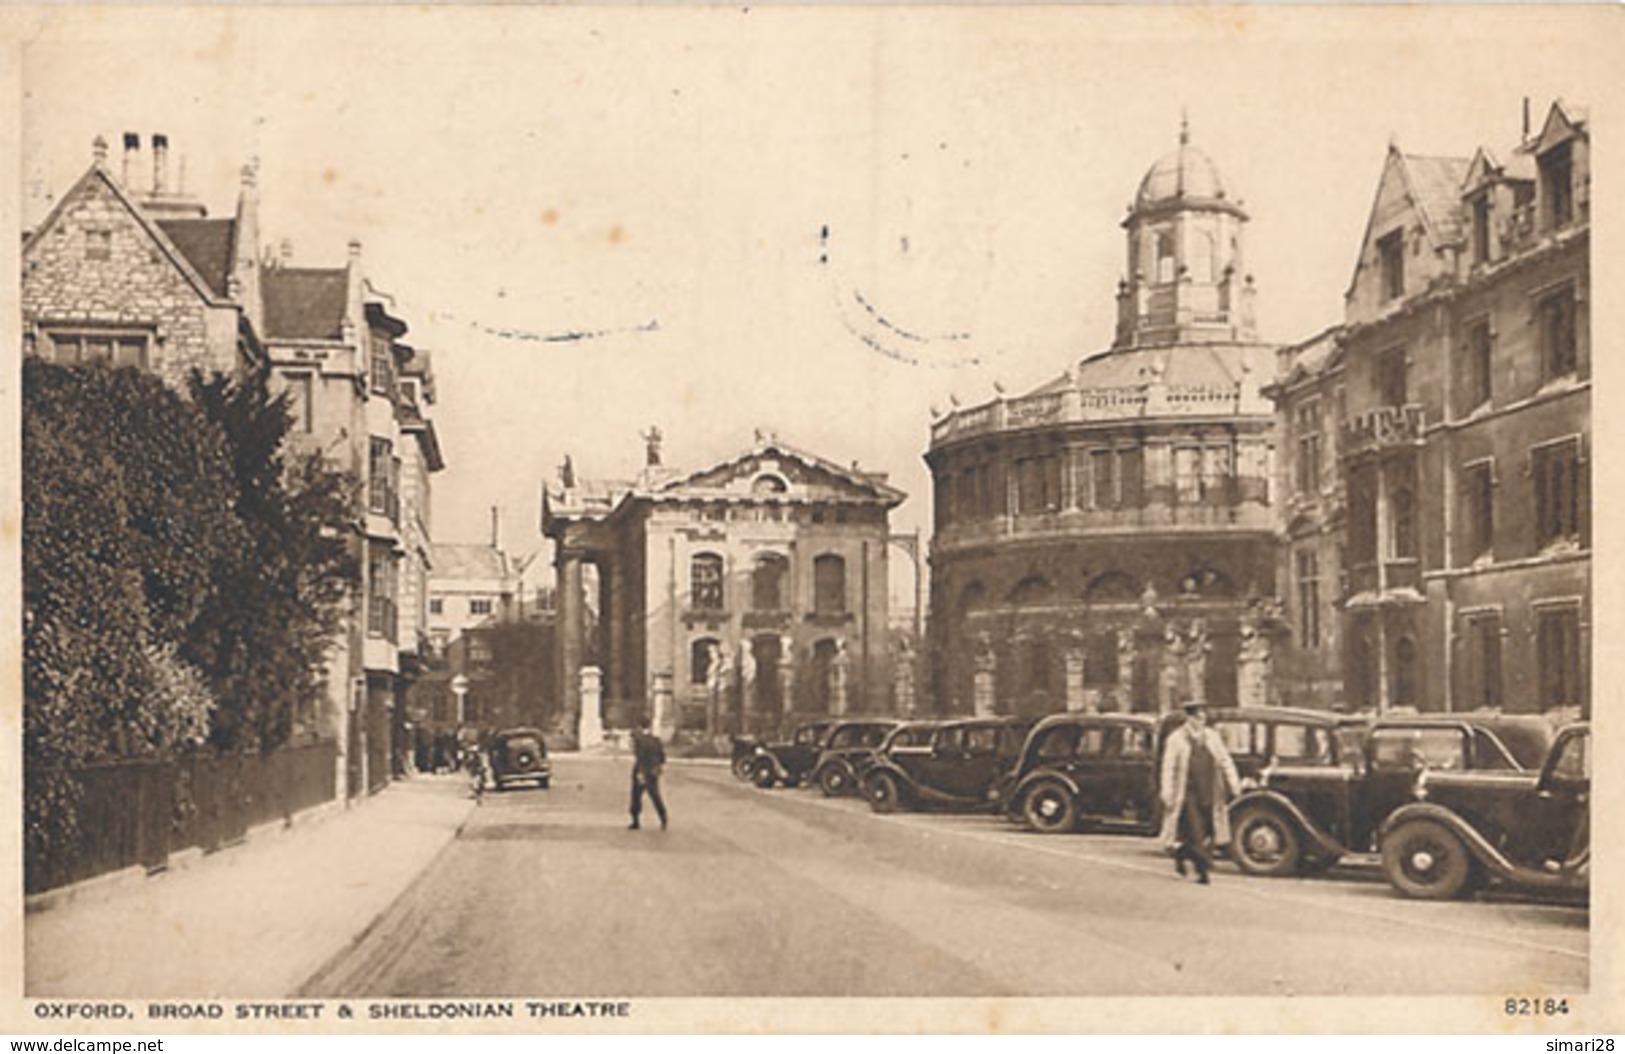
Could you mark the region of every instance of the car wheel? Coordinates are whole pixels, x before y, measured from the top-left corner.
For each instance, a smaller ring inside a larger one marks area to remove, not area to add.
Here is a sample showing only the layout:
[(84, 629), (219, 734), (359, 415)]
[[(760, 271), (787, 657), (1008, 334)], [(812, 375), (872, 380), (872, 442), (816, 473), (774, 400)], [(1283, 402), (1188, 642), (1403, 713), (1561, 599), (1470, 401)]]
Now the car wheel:
[(873, 811), (877, 813), (885, 814), (894, 812), (900, 803), (901, 793), (896, 778), (886, 773), (879, 773), (869, 778), (865, 785), (865, 794)]
[(1240, 870), (1247, 874), (1271, 877), (1289, 876), (1298, 873), (1301, 853), (1301, 840), (1294, 823), (1277, 810), (1264, 806), (1254, 805), (1240, 809), (1233, 821), (1232, 854)]
[(1467, 889), (1473, 876), (1473, 862), (1461, 840), (1445, 826), (1432, 820), (1420, 819), (1402, 823), (1382, 840), (1382, 868), (1391, 885), (1406, 896), (1421, 899), (1442, 900), (1454, 898)]
[(772, 764), (765, 761), (756, 765), (751, 772), (751, 782), (759, 788), (766, 789), (771, 788), (777, 780)]
[(1023, 800), (1022, 815), (1028, 827), (1041, 833), (1060, 833), (1070, 831), (1075, 828), (1077, 817), (1077, 803), (1066, 787), (1058, 781), (1046, 780), (1040, 782), (1027, 792)]
[(831, 797), (842, 796), (850, 790), (851, 780), (846, 770), (839, 764), (829, 764), (817, 774), (817, 782), (825, 797)]
[(751, 765), (753, 758), (748, 755), (732, 759), (731, 769), (734, 776), (741, 781), (749, 780), (751, 775)]

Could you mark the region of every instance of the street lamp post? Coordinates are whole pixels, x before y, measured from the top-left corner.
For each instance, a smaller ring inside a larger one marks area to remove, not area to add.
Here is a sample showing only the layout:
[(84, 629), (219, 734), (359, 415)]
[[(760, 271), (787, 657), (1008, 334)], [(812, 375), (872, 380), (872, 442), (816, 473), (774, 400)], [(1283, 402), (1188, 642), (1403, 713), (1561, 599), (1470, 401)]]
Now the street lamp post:
[(465, 721), (465, 698), (468, 691), (469, 683), (468, 678), (464, 675), (459, 673), (450, 680), (450, 687), (456, 699), (456, 724), (460, 729)]

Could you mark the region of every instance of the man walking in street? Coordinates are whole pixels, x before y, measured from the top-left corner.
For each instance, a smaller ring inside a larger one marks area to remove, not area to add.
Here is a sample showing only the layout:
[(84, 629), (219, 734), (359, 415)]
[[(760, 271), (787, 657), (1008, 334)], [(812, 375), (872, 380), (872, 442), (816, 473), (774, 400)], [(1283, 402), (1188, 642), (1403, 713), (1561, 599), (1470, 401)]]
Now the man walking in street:
[(1207, 724), (1206, 705), (1197, 699), (1184, 702), (1185, 720), (1170, 734), (1165, 746), (1160, 781), (1161, 799), (1164, 809), (1161, 836), (1164, 845), (1172, 850), (1177, 873), (1185, 875), (1188, 861), (1196, 869), (1198, 883), (1209, 884), (1212, 861), (1208, 846), (1226, 846), (1231, 841), (1227, 802), (1240, 790), (1240, 781), (1233, 761), (1219, 733)]
[(662, 830), (668, 826), (668, 815), (660, 790), (660, 778), (665, 760), (665, 752), (660, 739), (649, 731), (648, 716), (639, 715), (632, 733), (633, 764), (632, 775), (629, 830), (639, 829), (643, 797), (646, 791), (659, 817)]

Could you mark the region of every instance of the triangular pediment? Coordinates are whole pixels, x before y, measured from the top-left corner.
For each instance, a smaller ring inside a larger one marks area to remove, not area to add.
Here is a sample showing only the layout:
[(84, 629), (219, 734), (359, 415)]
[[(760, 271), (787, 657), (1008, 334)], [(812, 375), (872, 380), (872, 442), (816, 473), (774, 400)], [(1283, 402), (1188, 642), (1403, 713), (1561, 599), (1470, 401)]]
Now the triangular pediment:
[(846, 501), (894, 506), (904, 499), (903, 493), (886, 484), (883, 476), (853, 468), (844, 468), (835, 463), (795, 449), (777, 441), (765, 441), (736, 456), (708, 468), (665, 482), (655, 493), (661, 497), (720, 497), (796, 501)]
[(1501, 166), (1487, 149), (1480, 148), (1475, 154), (1469, 165), (1467, 175), (1463, 183), (1462, 191), (1464, 196), (1469, 195), (1485, 186), (1498, 180), (1501, 174)]

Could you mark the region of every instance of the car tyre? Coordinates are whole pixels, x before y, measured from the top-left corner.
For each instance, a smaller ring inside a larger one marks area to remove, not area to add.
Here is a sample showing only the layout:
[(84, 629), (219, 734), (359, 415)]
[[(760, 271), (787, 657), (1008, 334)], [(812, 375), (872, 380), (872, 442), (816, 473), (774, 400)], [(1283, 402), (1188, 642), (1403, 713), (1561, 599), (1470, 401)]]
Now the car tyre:
[(1065, 785), (1056, 780), (1043, 780), (1031, 788), (1023, 797), (1021, 813), (1024, 821), (1029, 828), (1040, 833), (1063, 833), (1075, 829), (1078, 813), (1077, 802)]
[(776, 781), (776, 776), (773, 765), (769, 762), (764, 760), (755, 765), (752, 769), (750, 775), (751, 782), (757, 787), (763, 789), (770, 789)]
[(1268, 877), (1282, 877), (1297, 874), (1302, 853), (1301, 838), (1295, 824), (1278, 810), (1264, 805), (1249, 805), (1238, 810), (1233, 822), (1231, 853), (1239, 869), (1247, 874)]
[(731, 768), (734, 777), (742, 781), (747, 781), (751, 778), (753, 757), (747, 755), (732, 759)]
[(892, 813), (898, 808), (901, 798), (901, 790), (895, 777), (887, 773), (878, 773), (865, 782), (865, 795), (873, 811), (882, 814)]
[(1403, 822), (1383, 839), (1381, 849), (1383, 870), (1391, 885), (1404, 895), (1417, 899), (1440, 900), (1454, 899), (1468, 889), (1474, 877), (1473, 860), (1461, 839), (1442, 824), (1427, 818)]
[(825, 797), (835, 797), (847, 794), (851, 788), (852, 782), (850, 775), (841, 764), (829, 764), (819, 771), (816, 780)]

